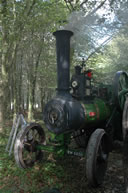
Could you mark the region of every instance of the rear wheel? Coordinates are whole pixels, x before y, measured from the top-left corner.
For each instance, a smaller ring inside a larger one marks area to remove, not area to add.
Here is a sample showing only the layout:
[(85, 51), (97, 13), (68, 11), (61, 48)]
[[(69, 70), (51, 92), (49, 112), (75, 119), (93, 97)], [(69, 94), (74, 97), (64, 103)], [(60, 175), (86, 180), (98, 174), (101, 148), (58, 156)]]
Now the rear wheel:
[(122, 124), (123, 128), (122, 126), (123, 130), (123, 166), (124, 178), (126, 191), (127, 193), (128, 187), (128, 98), (127, 96), (125, 103), (123, 111), (123, 115)]
[(113, 88), (113, 92), (114, 102), (117, 108), (117, 109), (122, 111), (123, 110), (126, 97), (125, 96), (128, 92), (128, 74), (126, 72), (122, 71), (118, 71), (115, 76), (114, 81)]

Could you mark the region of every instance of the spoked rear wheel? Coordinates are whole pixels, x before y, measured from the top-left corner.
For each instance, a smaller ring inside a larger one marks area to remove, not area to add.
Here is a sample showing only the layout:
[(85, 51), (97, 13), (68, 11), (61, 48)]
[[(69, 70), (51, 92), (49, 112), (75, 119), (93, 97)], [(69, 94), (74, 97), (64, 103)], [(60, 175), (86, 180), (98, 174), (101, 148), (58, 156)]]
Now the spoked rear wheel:
[(104, 130), (102, 129), (96, 129), (92, 134), (89, 140), (86, 151), (86, 176), (89, 184), (94, 187), (99, 186), (103, 182), (107, 167), (107, 165), (109, 153), (108, 146), (107, 148), (108, 142), (108, 137)]
[(31, 167), (35, 164), (34, 163), (42, 159), (43, 155), (43, 153), (41, 150), (37, 150), (36, 147), (36, 145), (40, 144), (44, 144), (45, 140), (45, 136), (43, 128), (38, 124), (36, 123), (30, 123), (21, 130), (18, 135), (16, 139), (15, 145), (14, 148), (14, 155), (17, 165), (21, 168), (26, 168)]
[(125, 103), (123, 111), (122, 125), (123, 131), (123, 166), (124, 180), (125, 184), (126, 192), (128, 191), (128, 98), (127, 96)]
[(114, 81), (113, 87), (114, 99), (115, 105), (117, 106), (118, 110), (123, 110), (125, 99), (125, 94), (128, 93), (128, 74), (126, 72), (122, 71), (118, 71), (115, 76)]

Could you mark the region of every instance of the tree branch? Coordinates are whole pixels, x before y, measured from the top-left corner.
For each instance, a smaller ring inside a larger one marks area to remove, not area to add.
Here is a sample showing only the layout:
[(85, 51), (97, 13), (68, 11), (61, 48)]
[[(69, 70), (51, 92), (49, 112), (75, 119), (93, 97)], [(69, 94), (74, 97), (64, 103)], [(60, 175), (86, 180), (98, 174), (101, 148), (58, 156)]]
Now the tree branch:
[(64, 0), (64, 2), (65, 2), (67, 7), (70, 12), (72, 11), (69, 6), (67, 0)]
[(7, 8), (7, 0), (1, 0), (2, 11), (0, 12), (4, 15), (2, 16), (6, 16)]
[(88, 2), (88, 0), (86, 0), (80, 4), (80, 7), (83, 7), (84, 4)]
[(104, 5), (107, 0), (103, 0), (105, 1), (101, 2), (101, 4), (92, 11), (89, 15), (92, 15), (93, 14)]
[(93, 51), (91, 52), (85, 61), (86, 63), (88, 61), (91, 56), (92, 58), (92, 54), (93, 56), (94, 54), (99, 52), (98, 51), (110, 41), (114, 36), (115, 35), (111, 36), (106, 40), (98, 47)]
[[(30, 13), (35, 3), (36, 3), (36, 0), (34, 0), (32, 1), (32, 4), (30, 0), (28, 0), (26, 1), (26, 5), (24, 9), (24, 15), (29, 16), (30, 15)], [(30, 3), (31, 3), (31, 4)]]
[(110, 8), (112, 6), (115, 0), (111, 0), (110, 3)]
[(80, 0), (76, 0), (76, 5), (79, 1)]
[(28, 11), (27, 15), (29, 15), (32, 9), (36, 2), (36, 0), (33, 0), (33, 1)]
[(70, 4), (72, 11), (74, 11), (75, 10), (71, 2), (71, 0), (68, 0), (69, 5)]

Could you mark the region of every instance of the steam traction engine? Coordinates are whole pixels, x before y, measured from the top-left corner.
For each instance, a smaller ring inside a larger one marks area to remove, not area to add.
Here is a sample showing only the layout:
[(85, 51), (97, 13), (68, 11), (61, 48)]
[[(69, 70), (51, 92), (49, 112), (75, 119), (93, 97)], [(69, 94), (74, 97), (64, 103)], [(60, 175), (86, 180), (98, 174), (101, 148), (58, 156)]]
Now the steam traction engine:
[[(42, 159), (44, 152), (52, 152), (61, 157), (67, 154), (84, 157), (85, 155), (86, 161), (85, 165), (86, 167), (86, 174), (89, 184), (96, 186), (100, 185), (103, 181), (106, 170), (109, 153), (112, 148), (112, 144), (114, 139), (122, 140), (122, 116), (124, 105), (128, 91), (128, 78), (127, 73), (121, 71), (116, 73), (113, 85), (102, 85), (96, 88), (91, 86), (91, 71), (83, 70), (83, 65), (75, 67), (75, 72), (70, 81), (70, 39), (73, 34), (71, 31), (61, 30), (62, 31), (57, 31), (53, 34), (56, 38), (57, 64), (57, 87), (56, 96), (47, 103), (43, 112), (43, 119), (45, 124), (49, 131), (50, 135), (49, 142), (52, 145), (46, 145), (45, 138), (45, 134), (43, 128), (37, 123), (26, 123), (17, 136), (14, 149), (15, 154), (15, 159), (19, 167), (24, 168), (30, 167), (38, 160)], [(78, 149), (71, 149), (69, 146), (71, 141), (73, 137), (78, 145)]]

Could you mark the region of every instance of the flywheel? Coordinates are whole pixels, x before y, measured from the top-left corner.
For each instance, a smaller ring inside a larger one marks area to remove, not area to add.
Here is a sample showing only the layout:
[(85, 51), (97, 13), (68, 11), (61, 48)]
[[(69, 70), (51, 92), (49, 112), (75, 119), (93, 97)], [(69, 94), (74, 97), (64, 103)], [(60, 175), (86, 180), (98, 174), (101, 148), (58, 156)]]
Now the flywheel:
[(125, 103), (123, 111), (122, 123), (123, 139), (123, 166), (124, 180), (125, 184), (126, 192), (128, 191), (128, 98), (127, 96)]
[(113, 89), (113, 100), (118, 109), (119, 110), (123, 110), (124, 105), (125, 101), (125, 96), (127, 92), (128, 94), (128, 74), (126, 72), (122, 71), (118, 71), (115, 76), (114, 80)]

